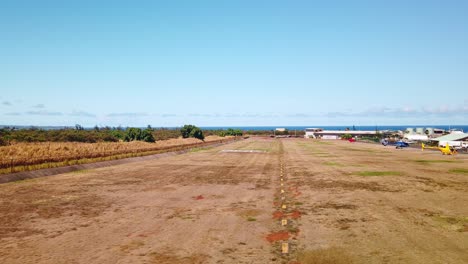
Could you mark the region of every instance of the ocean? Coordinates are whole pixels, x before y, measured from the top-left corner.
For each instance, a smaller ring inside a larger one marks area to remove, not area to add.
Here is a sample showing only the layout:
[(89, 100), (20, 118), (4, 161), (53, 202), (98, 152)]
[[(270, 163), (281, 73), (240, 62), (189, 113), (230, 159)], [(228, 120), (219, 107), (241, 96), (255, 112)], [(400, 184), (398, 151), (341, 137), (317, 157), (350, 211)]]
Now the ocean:
[[(388, 125), (366, 126), (322, 126), (318, 125), (298, 126), (283, 126), (280, 125), (276, 126), (199, 126), (204, 130), (225, 130), (229, 128), (238, 129), (245, 131), (272, 131), (278, 128), (285, 128), (291, 131), (297, 130), (298, 131), (302, 131), (306, 128), (321, 128), (325, 130), (345, 130), (348, 128), (351, 130), (361, 130), (374, 131), (376, 130), (381, 131), (386, 130), (395, 131), (399, 130), (403, 131), (407, 128), (416, 128), (420, 127), (427, 128), (427, 127), (436, 128), (447, 130), (452, 129), (460, 129), (467, 133), (468, 133), (468, 125)], [(66, 128), (62, 126), (34, 126), (35, 128), (47, 130), (60, 129)], [(0, 125), (0, 128), (5, 127), (15, 127), (19, 129), (24, 129), (31, 128), (31, 126), (10, 126)], [(170, 129), (180, 129), (180, 127), (164, 127)], [(93, 127), (85, 127), (85, 129), (93, 129)], [(153, 128), (161, 128), (157, 126), (153, 126)], [(74, 126), (70, 126), (69, 128), (74, 128)], [(142, 127), (140, 128), (144, 129), (147, 127)]]

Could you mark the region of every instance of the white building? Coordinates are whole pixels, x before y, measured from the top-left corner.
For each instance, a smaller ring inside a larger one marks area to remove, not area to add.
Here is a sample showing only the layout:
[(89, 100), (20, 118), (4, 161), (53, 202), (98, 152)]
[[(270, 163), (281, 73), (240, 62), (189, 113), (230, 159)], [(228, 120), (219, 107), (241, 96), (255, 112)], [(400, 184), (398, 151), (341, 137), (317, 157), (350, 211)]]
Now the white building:
[(305, 129), (305, 133), (304, 137), (307, 138), (316, 138), (316, 137), (314, 133), (317, 132), (323, 131), (323, 129), (319, 128), (307, 128)]
[(342, 130), (325, 130), (318, 128), (306, 128), (305, 131), (305, 137), (307, 138), (311, 138), (332, 139), (340, 139), (343, 135), (348, 134), (354, 137), (365, 136), (370, 136), (375, 135), (378, 133), (375, 131), (368, 131)]

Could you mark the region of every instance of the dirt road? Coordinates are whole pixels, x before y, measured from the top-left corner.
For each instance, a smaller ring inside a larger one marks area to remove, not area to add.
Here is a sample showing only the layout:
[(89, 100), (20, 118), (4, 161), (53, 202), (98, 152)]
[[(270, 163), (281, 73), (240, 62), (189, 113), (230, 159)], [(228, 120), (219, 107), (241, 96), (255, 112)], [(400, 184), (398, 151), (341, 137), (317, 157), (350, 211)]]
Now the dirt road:
[[(453, 157), (407, 149), (401, 150), (374, 145), (334, 141), (319, 141), (296, 139), (251, 139), (243, 141), (175, 156), (0, 185), (0, 263), (298, 263), (416, 263), (468, 263), (468, 156), (462, 155)], [(283, 243), (288, 243), (288, 254), (281, 254)], [(281, 220), (287, 220), (287, 225), (281, 225)]]

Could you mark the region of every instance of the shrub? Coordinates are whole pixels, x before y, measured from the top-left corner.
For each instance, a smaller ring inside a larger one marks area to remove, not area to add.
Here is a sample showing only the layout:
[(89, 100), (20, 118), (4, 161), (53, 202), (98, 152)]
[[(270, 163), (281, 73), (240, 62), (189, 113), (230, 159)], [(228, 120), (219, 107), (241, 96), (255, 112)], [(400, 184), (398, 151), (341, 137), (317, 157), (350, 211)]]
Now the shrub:
[(136, 141), (141, 140), (142, 132), (142, 130), (138, 128), (128, 128), (125, 135), (124, 140), (128, 142), (132, 141)]
[(204, 140), (204, 137), (203, 132), (200, 128), (196, 127), (190, 132), (190, 137), (197, 138), (197, 139)]
[(191, 137), (196, 138), (201, 140), (205, 140), (204, 139), (203, 131), (199, 128), (193, 125), (184, 125), (184, 127), (182, 127), (181, 132), (183, 138), (187, 138)]
[(192, 125), (184, 125), (181, 130), (182, 137), (185, 138), (189, 138), (190, 136), (191, 131), (196, 127)]
[(143, 141), (152, 143), (155, 142), (155, 141), (154, 137), (152, 133), (152, 129), (151, 129), (148, 128), (143, 131), (142, 130), (141, 136), (141, 140)]
[(341, 136), (341, 138), (347, 140), (352, 138), (352, 135), (350, 134), (345, 134)]
[(235, 129), (235, 130), (231, 128), (230, 128), (225, 131), (221, 131), (217, 134), (222, 137), (227, 136), (241, 136), (243, 135), (243, 131), (239, 129)]

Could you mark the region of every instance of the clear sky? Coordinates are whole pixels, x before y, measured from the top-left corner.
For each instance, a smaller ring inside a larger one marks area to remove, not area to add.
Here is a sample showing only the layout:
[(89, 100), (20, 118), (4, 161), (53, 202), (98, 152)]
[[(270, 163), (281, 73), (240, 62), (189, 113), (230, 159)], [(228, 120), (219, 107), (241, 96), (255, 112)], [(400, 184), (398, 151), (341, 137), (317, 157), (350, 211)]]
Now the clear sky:
[(176, 1), (95, 1), (1, 0), (0, 8), (0, 124), (21, 125), (146, 126), (178, 126), (188, 123), (204, 126), (316, 125), (353, 125), (468, 124), (468, 1), (378, 1), (310, 1), (196, 0)]

